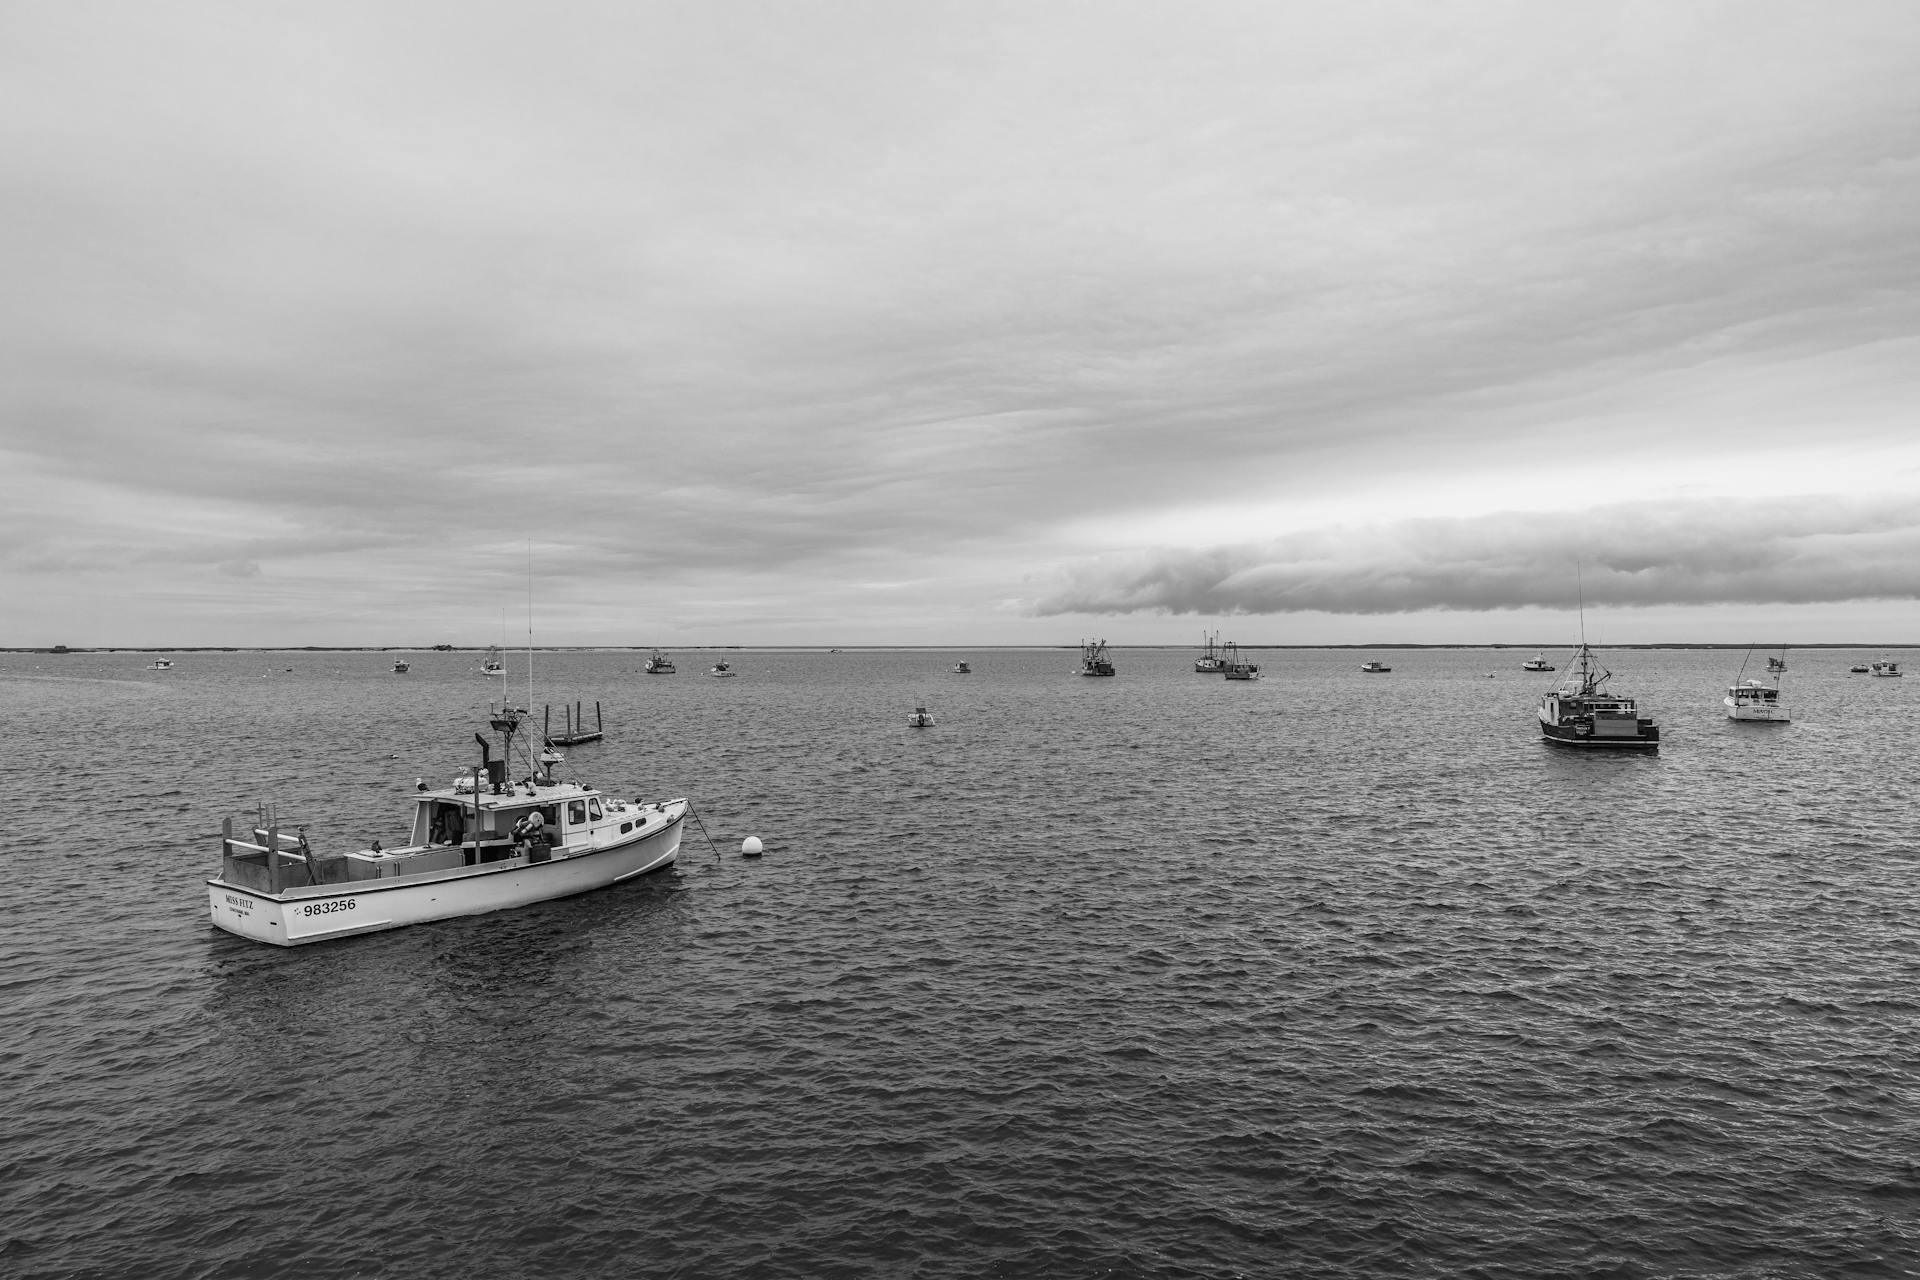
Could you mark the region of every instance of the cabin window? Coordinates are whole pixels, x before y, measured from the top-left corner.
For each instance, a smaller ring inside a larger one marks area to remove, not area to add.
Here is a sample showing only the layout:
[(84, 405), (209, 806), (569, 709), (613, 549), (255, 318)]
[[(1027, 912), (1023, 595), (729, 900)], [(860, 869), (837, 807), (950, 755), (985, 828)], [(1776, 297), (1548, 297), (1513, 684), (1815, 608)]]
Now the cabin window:
[(598, 821), (603, 815), (601, 804), (597, 797), (595, 798), (590, 798), (588, 802), (588, 812), (591, 818)]
[(569, 826), (575, 826), (584, 825), (586, 821), (586, 804), (582, 801), (573, 801), (568, 804), (567, 819)]

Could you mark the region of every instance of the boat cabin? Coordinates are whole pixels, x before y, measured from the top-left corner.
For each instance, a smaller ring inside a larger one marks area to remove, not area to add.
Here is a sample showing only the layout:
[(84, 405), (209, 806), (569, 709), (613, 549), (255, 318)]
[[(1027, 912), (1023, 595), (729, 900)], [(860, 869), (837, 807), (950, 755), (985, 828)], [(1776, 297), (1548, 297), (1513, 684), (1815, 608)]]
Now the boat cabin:
[[(503, 862), (526, 865), (582, 855), (625, 840), (650, 821), (665, 816), (662, 805), (613, 799), (575, 783), (521, 784), (490, 793), (484, 778), (476, 807), (472, 775), (466, 775), (447, 790), (418, 792), (408, 844), (391, 850), (378, 846), (344, 854), (320, 855), (303, 838), (280, 834), (276, 828), (256, 828), (251, 841), (226, 838), (222, 878), (230, 883), (276, 894), (285, 888), (417, 876)], [(542, 818), (541, 838), (531, 841), (515, 829), (536, 811)]]
[(1731, 704), (1738, 706), (1765, 707), (1773, 707), (1779, 703), (1780, 689), (1759, 681), (1748, 679), (1728, 689), (1728, 698)]
[(1625, 697), (1555, 694), (1545, 695), (1542, 704), (1542, 720), (1551, 725), (1573, 728), (1578, 736), (1600, 739), (1636, 739), (1643, 735), (1636, 699)]

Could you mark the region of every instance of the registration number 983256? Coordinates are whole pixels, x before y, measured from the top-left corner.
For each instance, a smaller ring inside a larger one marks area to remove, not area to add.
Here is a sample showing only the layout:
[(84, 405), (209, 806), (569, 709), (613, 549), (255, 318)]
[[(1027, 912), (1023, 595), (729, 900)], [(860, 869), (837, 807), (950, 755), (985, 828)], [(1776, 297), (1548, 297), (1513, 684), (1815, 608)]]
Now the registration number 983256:
[(300, 913), (309, 918), (327, 915), (339, 912), (354, 910), (356, 906), (355, 899), (333, 899), (305, 905)]

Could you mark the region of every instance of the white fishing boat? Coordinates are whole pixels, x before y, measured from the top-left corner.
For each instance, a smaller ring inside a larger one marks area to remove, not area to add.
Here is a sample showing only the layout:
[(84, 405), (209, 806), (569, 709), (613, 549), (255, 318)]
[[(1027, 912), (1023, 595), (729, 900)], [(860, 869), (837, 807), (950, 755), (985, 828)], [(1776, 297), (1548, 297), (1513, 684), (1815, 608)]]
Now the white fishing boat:
[(1115, 675), (1115, 669), (1108, 655), (1107, 644), (1103, 639), (1092, 641), (1082, 641), (1082, 664), (1078, 674), (1089, 677), (1111, 677)]
[(1786, 707), (1780, 701), (1780, 689), (1761, 680), (1748, 678), (1729, 687), (1723, 701), (1730, 719), (1740, 721), (1786, 723), (1790, 720)]
[(224, 825), (221, 872), (207, 881), (212, 924), (242, 937), (282, 946), (300, 945), (453, 917), (489, 913), (602, 888), (669, 866), (677, 856), (689, 803), (684, 799), (650, 802), (619, 800), (583, 783), (558, 781), (528, 755), (526, 777), (507, 781), (522, 710), (506, 707), (492, 715), (489, 726), (502, 738), (501, 758), (493, 759), (489, 740), (475, 734), (482, 752), (478, 766), (440, 790), (419, 789), (408, 797), (414, 808), (409, 838), (401, 847), (326, 854), (310, 846), (302, 828), (290, 835), (267, 814), (245, 839), (235, 836), (231, 820)]
[(1218, 633), (1208, 633), (1203, 631), (1204, 650), (1194, 663), (1195, 673), (1214, 674), (1221, 673), (1225, 665), (1218, 641)]
[(929, 714), (924, 706), (920, 706), (908, 717), (907, 722), (910, 727), (922, 728), (935, 726), (935, 719)]
[(967, 661), (963, 660), (955, 664), (951, 671), (956, 674), (970, 674), (973, 670)]
[(1360, 670), (1367, 673), (1390, 673), (1392, 668), (1378, 660), (1369, 660), (1361, 665)]
[(396, 659), (393, 664), (392, 669), (394, 673), (407, 673), (410, 669), (410, 662), (405, 659)]
[(148, 669), (153, 670), (169, 670), (173, 668), (173, 662), (169, 659), (162, 657), (155, 659), (150, 665)]
[(713, 677), (730, 678), (738, 675), (726, 660), (718, 660), (709, 670), (707, 674)]
[(1527, 671), (1552, 672), (1556, 669), (1554, 665), (1546, 660), (1543, 653), (1536, 653), (1534, 658), (1522, 664), (1522, 669)]
[(1635, 698), (1609, 693), (1605, 687), (1612, 673), (1601, 667), (1584, 641), (1577, 651), (1569, 671), (1556, 688), (1541, 697), (1538, 713), (1543, 738), (1558, 745), (1586, 748), (1659, 750), (1660, 731), (1650, 716), (1640, 715)]
[(667, 654), (655, 647), (644, 667), (645, 673), (655, 675), (676, 673), (676, 667)]
[(1898, 662), (1889, 660), (1874, 661), (1871, 665), (1871, 674), (1876, 677), (1902, 677)]
[(489, 677), (504, 677), (505, 669), (500, 647), (496, 645), (488, 648), (482, 662), (482, 673)]
[(1786, 705), (1782, 699), (1781, 675), (1787, 669), (1783, 652), (1778, 658), (1770, 657), (1767, 661), (1768, 671), (1776, 673), (1771, 681), (1745, 678), (1744, 673), (1753, 653), (1749, 650), (1733, 686), (1729, 686), (1723, 701), (1728, 717), (1733, 720), (1747, 722), (1786, 723), (1790, 720)]

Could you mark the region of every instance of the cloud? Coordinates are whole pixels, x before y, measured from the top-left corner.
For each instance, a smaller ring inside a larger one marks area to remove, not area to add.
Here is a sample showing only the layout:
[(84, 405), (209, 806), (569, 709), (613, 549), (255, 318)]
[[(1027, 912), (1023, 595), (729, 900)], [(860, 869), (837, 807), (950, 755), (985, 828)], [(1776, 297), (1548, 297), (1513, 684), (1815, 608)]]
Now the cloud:
[(247, 559), (226, 561), (218, 565), (219, 572), (227, 576), (239, 578), (253, 578), (261, 575), (261, 567), (256, 560)]
[(1582, 594), (1589, 605), (1621, 606), (1812, 603), (1920, 598), (1920, 507), (1909, 499), (1805, 499), (1633, 502), (1569, 512), (1507, 513), (1318, 529), (1263, 542), (1196, 550), (1147, 550), (1075, 566), (1031, 607), (1040, 616), (1074, 613), (1265, 614), (1307, 612), (1371, 615), (1427, 610), (1465, 611), (1571, 607)]

